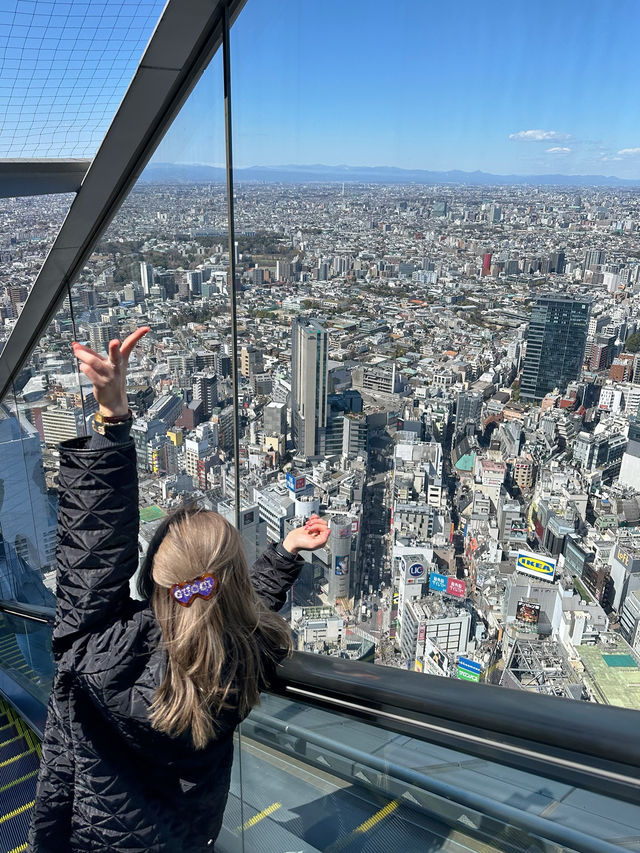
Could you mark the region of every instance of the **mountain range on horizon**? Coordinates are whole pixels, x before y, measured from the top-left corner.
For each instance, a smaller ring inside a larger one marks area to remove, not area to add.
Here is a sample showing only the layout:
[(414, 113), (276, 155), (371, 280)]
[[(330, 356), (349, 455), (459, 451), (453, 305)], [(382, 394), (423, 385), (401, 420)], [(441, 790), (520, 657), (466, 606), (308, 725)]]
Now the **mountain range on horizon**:
[[(574, 187), (640, 187), (640, 179), (625, 179), (614, 176), (545, 174), (541, 175), (498, 175), (477, 170), (470, 172), (459, 170), (435, 171), (384, 166), (374, 167), (350, 166), (346, 165), (330, 166), (321, 164), (303, 165), (290, 165), (276, 166), (256, 166), (234, 169), (234, 181), (240, 182), (285, 183), (376, 183), (462, 184), (483, 186), (516, 185)], [(170, 183), (225, 182), (225, 171), (223, 167), (198, 164), (150, 163), (139, 180), (151, 183)]]

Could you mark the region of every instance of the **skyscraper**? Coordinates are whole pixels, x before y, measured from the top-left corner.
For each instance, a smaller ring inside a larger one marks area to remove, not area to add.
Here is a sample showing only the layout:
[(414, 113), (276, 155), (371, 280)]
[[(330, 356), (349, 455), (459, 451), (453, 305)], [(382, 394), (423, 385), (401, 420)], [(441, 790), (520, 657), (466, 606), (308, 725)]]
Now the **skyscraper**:
[(467, 426), (471, 426), (471, 435), (475, 430), (480, 428), (483, 399), (482, 392), (465, 391), (458, 394), (457, 401), (455, 423), (455, 431), (456, 435), (467, 431)]
[(521, 387), (521, 398), (539, 400), (556, 388), (564, 392), (568, 383), (580, 377), (585, 350), (589, 319), (590, 305), (586, 300), (575, 300), (565, 296), (548, 295), (539, 297), (532, 309)]
[(327, 354), (328, 336), (326, 331), (315, 319), (293, 319), (292, 326), (292, 392), (291, 397), (293, 442), (298, 452), (309, 457), (321, 455), (324, 451), (324, 439), (327, 422)]
[(152, 265), (145, 262), (140, 262), (140, 275), (142, 288), (145, 295), (150, 295), (151, 288), (154, 284), (154, 274)]
[(605, 260), (605, 254), (603, 250), (595, 249), (590, 249), (586, 251), (584, 265), (585, 269), (589, 269), (595, 266), (603, 264)]

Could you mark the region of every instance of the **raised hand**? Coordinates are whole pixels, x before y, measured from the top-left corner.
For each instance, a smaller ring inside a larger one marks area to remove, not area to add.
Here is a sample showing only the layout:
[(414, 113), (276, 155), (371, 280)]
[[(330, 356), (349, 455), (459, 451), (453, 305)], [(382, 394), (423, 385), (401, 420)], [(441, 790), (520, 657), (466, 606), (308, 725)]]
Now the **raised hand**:
[(283, 543), (285, 549), (291, 553), (296, 554), (302, 550), (312, 551), (321, 547), (327, 542), (329, 535), (329, 529), (326, 520), (316, 515), (312, 515), (307, 521), (303, 527), (297, 528), (288, 533)]
[(139, 340), (151, 330), (149, 326), (138, 328), (121, 343), (116, 339), (109, 341), (108, 356), (101, 356), (90, 348), (76, 342), (72, 344), (74, 354), (80, 363), (79, 368), (92, 382), (94, 396), (99, 405), (100, 413), (104, 416), (122, 416), (127, 414), (128, 408), (126, 389), (126, 375), (129, 358), (133, 349)]

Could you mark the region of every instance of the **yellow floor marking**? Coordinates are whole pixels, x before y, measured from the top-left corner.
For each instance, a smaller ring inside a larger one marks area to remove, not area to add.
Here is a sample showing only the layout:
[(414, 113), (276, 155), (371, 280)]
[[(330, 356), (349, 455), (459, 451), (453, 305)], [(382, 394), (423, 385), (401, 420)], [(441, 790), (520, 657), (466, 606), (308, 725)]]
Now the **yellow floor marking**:
[(347, 847), (360, 835), (368, 831), (398, 808), (401, 800), (397, 799), (388, 803), (377, 812), (361, 824), (347, 836), (338, 840), (327, 849), (326, 853), (339, 853)]
[(38, 770), (36, 769), (20, 777), (15, 779), (8, 783), (0, 787), (0, 793), (1, 793), (18, 784), (38, 774)]
[(276, 802), (271, 805), (248, 820), (240, 827), (237, 828), (237, 831), (244, 831), (250, 828), (274, 812), (281, 807), (281, 803)]
[(26, 842), (13, 849), (8, 853), (22, 853), (27, 850), (27, 842)]
[(0, 742), (0, 749), (23, 738), (24, 738), (24, 734), (20, 734), (16, 736), (3, 742)]
[(0, 817), (0, 824), (28, 810), (33, 807), (35, 801), (32, 801), (10, 812), (5, 815)]
[(10, 758), (4, 761), (0, 762), (0, 768), (8, 765), (20, 759), (21, 758), (33, 753), (34, 752), (33, 748), (26, 751)]
[(366, 832), (398, 808), (400, 801), (396, 799), (390, 802), (371, 817), (355, 829), (353, 833), (362, 833)]

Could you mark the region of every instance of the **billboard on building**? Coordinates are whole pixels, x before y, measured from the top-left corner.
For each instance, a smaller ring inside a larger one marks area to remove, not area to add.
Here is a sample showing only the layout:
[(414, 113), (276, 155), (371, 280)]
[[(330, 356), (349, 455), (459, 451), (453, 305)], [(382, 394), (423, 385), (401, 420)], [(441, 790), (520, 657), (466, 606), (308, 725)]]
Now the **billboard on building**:
[(424, 642), (426, 635), (426, 624), (425, 622), (421, 622), (419, 623), (418, 634), (418, 641), (420, 642)]
[(522, 551), (517, 554), (516, 569), (518, 571), (536, 578), (550, 581), (554, 580), (556, 564), (556, 560), (552, 558), (529, 552)]
[(420, 659), (416, 659), (414, 668), (416, 672), (422, 672), (423, 670), (423, 665), (421, 660)]
[(448, 673), (449, 669), (449, 660), (446, 654), (435, 644), (428, 638), (426, 637), (424, 649), (425, 658), (428, 656), (437, 667), (444, 673)]
[(517, 605), (515, 617), (517, 621), (529, 624), (538, 624), (540, 613), (540, 605), (520, 600)]
[(255, 515), (254, 511), (248, 511), (243, 514), (243, 526), (253, 524)]
[(409, 565), (407, 567), (407, 562), (403, 557), (401, 564), (402, 569), (405, 576), (405, 582), (408, 584), (423, 583), (426, 575), (426, 571), (423, 564), (414, 560), (409, 561)]
[(450, 595), (463, 598), (466, 597), (466, 584), (464, 580), (460, 580), (452, 577), (448, 577), (447, 580), (446, 592)]
[(457, 678), (462, 680), (466, 680), (474, 682), (480, 682), (480, 674), (476, 672), (471, 672), (459, 666), (457, 670)]
[(295, 492), (293, 493), (298, 493), (306, 488), (306, 477), (302, 476), (297, 476), (289, 471), (286, 476), (286, 483), (289, 490)]
[(637, 552), (633, 546), (630, 548), (623, 544), (617, 544), (614, 555), (614, 559), (622, 565), (630, 573), (636, 573), (640, 568), (640, 557), (637, 556)]
[(447, 591), (447, 577), (448, 576), (433, 572), (429, 576), (429, 585), (430, 591), (445, 592)]
[(475, 682), (479, 682), (481, 676), (482, 668), (481, 664), (468, 658), (462, 656), (458, 658), (457, 679), (472, 681)]
[(336, 556), (334, 559), (334, 565), (335, 575), (340, 576), (344, 576), (348, 575), (349, 571), (349, 555), (343, 556)]

